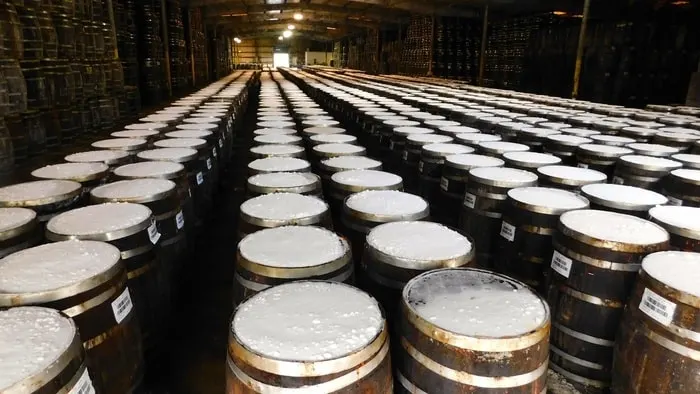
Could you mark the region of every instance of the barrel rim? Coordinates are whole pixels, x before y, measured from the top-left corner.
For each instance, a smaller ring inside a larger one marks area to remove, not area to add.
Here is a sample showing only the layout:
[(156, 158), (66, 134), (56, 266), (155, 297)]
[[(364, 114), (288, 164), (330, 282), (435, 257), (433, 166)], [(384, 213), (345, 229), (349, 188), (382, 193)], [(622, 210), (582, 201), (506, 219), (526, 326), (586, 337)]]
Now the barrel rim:
[(270, 228), (282, 226), (297, 225), (311, 225), (323, 223), (325, 219), (330, 218), (330, 209), (327, 203), (319, 198), (310, 196), (307, 197), (316, 198), (324, 204), (326, 208), (323, 212), (303, 217), (304, 218), (288, 219), (270, 219), (254, 217), (242, 211), (240, 213), (240, 218), (247, 224), (264, 228)]
[[(454, 268), (463, 267), (474, 261), (476, 254), (476, 248), (473, 238), (445, 225), (450, 230), (457, 232), (466, 238), (471, 245), (470, 249), (466, 254), (447, 259), (417, 259), (403, 258), (390, 255), (379, 250), (372, 246), (369, 242), (365, 242), (365, 253), (372, 257), (371, 261), (375, 261), (384, 264), (399, 268), (426, 271), (443, 268)], [(414, 263), (425, 263), (430, 262), (430, 267), (422, 268), (418, 268)], [(363, 256), (363, 266), (368, 269), (370, 266), (366, 264)]]
[(37, 176), (35, 172), (43, 168), (51, 166), (51, 165), (41, 167), (31, 172), (31, 176), (35, 179), (40, 180), (49, 180), (53, 179), (64, 180), (69, 180), (80, 183), (84, 183), (92, 181), (101, 179), (105, 179), (110, 174), (110, 170), (109, 166), (105, 163), (101, 162), (93, 162), (85, 164), (104, 164), (105, 168), (100, 171), (82, 175), (83, 176), (77, 176), (64, 178), (54, 177), (45, 177)]
[(5, 241), (33, 231), (36, 229), (39, 223), (39, 216), (33, 211), (35, 216), (27, 222), (22, 224), (19, 226), (0, 232), (0, 241)]
[(182, 156), (176, 157), (172, 157), (168, 159), (158, 159), (143, 157), (142, 154), (163, 149), (174, 149), (172, 148), (165, 148), (155, 147), (157, 148), (142, 151), (136, 154), (137, 158), (143, 161), (162, 161), (180, 163), (186, 163), (194, 161), (198, 159), (198, 153), (195, 149), (189, 148), (183, 148), (186, 149), (192, 149), (193, 153), (189, 155)]
[(156, 221), (154, 214), (151, 212), (150, 216), (142, 222), (132, 226), (114, 231), (81, 235), (75, 235), (55, 233), (49, 230), (48, 225), (45, 232), (46, 238), (53, 242), (75, 240), (90, 240), (108, 242), (124, 238), (138, 233), (147, 229), (152, 225), (155, 225)]
[[(123, 202), (139, 204), (146, 204), (152, 202), (164, 200), (171, 196), (176, 194), (177, 190), (177, 184), (171, 180), (172, 184), (171, 187), (167, 191), (135, 197), (126, 197), (122, 198), (108, 197), (100, 197), (95, 195), (95, 190), (96, 190), (104, 186), (109, 186), (113, 184), (111, 183), (99, 186), (90, 191), (90, 199), (94, 204), (98, 204), (116, 202)], [(115, 183), (120, 182), (129, 182), (144, 179), (151, 179), (149, 178), (138, 178), (136, 179), (131, 179), (114, 182)], [(153, 178), (157, 180), (162, 178)], [(165, 179), (164, 179), (164, 181), (170, 181)]]
[(657, 217), (653, 215), (653, 210), (657, 207), (652, 207), (649, 211), (649, 220), (665, 229), (665, 230), (671, 234), (695, 240), (700, 240), (700, 230), (694, 230), (670, 224)]
[[(150, 179), (148, 178), (158, 179), (162, 179), (171, 180), (180, 178), (186, 176), (186, 170), (183, 166), (175, 172), (163, 173), (156, 176), (148, 176), (150, 177), (138, 176), (121, 175), (117, 174), (119, 168), (133, 164), (136, 164), (152, 162), (158, 162), (153, 160), (146, 161), (135, 163), (126, 164), (122, 166), (115, 168), (113, 172), (116, 178), (123, 180)], [(169, 160), (165, 162), (170, 162)], [(177, 164), (182, 164), (178, 163), (174, 163)]]
[[(0, 200), (0, 207), (39, 207), (43, 206), (67, 201), (76, 198), (82, 194), (82, 185), (78, 182), (67, 180), (57, 180), (64, 182), (71, 182), (75, 183), (75, 189), (70, 192), (32, 200), (24, 200), (6, 201)], [(52, 180), (45, 179), (40, 181), (50, 181)]]
[[(125, 138), (110, 138), (97, 141), (93, 142), (90, 146), (96, 149), (101, 149), (121, 151), (129, 152), (130, 153), (139, 151), (145, 149), (148, 145), (148, 141), (144, 139), (140, 138)], [(139, 143), (131, 144), (133, 145), (119, 146), (106, 147), (96, 146), (95, 144), (102, 141), (108, 140), (110, 139), (117, 139), (130, 140), (134, 142), (139, 141)]]
[[(418, 221), (427, 219), (430, 215), (430, 204), (423, 199), (427, 205), (422, 210), (407, 214), (395, 215), (377, 214), (367, 213), (350, 208), (347, 204), (348, 199), (354, 195), (352, 194), (344, 197), (342, 215), (345, 224), (350, 225), (350, 223), (347, 223), (347, 219), (352, 218), (373, 223), (381, 224), (398, 221)], [(384, 190), (375, 190), (379, 192)]]
[(469, 170), (468, 178), (468, 182), (476, 183), (482, 185), (490, 186), (507, 188), (528, 187), (533, 187), (537, 185), (538, 180), (538, 176), (534, 172), (515, 168), (501, 166), (499, 167), (488, 167), (491, 168), (507, 168), (510, 170), (519, 171), (533, 176), (535, 178), (531, 181), (527, 182), (503, 181), (494, 180), (487, 178), (478, 176), (473, 174), (472, 170), (478, 168), (484, 168), (482, 167), (476, 167)]
[(610, 208), (628, 211), (645, 211), (645, 212), (658, 205), (663, 205), (667, 204), (668, 200), (665, 195), (650, 190), (639, 188), (635, 186), (628, 186), (630, 187), (634, 187), (639, 189), (657, 194), (665, 198), (666, 202), (659, 204), (654, 203), (646, 204), (637, 204), (629, 202), (615, 200), (605, 199), (592, 194), (586, 191), (585, 186), (581, 188), (581, 195), (588, 199), (590, 203), (599, 205)]

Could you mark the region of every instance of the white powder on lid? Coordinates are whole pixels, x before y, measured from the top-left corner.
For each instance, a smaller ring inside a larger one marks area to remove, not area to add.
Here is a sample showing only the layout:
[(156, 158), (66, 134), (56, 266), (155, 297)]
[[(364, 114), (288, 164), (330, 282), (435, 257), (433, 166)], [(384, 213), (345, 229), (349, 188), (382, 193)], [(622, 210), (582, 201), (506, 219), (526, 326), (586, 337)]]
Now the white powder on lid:
[(489, 272), (466, 269), (446, 269), (432, 271), (417, 277), (407, 284), (403, 291), (403, 299), (414, 312), (429, 322), (440, 328), (457, 334), (475, 337), (495, 338), (512, 337), (527, 334), (541, 327), (549, 318), (548, 308), (544, 301), (528, 288), (513, 282), (509, 282)]
[(9, 203), (18, 203), (33, 200), (39, 200), (73, 193), (82, 188), (80, 183), (68, 180), (42, 180), (30, 182), (20, 183), (0, 188), (0, 202)]
[(636, 187), (623, 185), (609, 184), (604, 184), (592, 184), (583, 186), (581, 190), (585, 195), (595, 199), (631, 205), (644, 205), (653, 206), (666, 204), (669, 200), (664, 196), (656, 192)]
[(254, 135), (291, 135), (296, 134), (296, 130), (292, 129), (281, 129), (265, 128), (261, 128), (263, 129), (258, 129), (253, 132)]
[(261, 187), (284, 188), (299, 187), (311, 185), (318, 181), (318, 177), (316, 175), (307, 173), (271, 173), (267, 174), (262, 174), (253, 176), (248, 179), (248, 183), (255, 186)]
[(417, 214), (426, 211), (428, 207), (427, 202), (422, 198), (412, 194), (390, 190), (370, 190), (351, 195), (345, 202), (346, 206), (352, 210), (368, 214), (386, 216), (400, 216)]
[(593, 140), (597, 142), (623, 144), (630, 144), (635, 142), (635, 140), (631, 138), (624, 137), (611, 135), (605, 135), (602, 134), (589, 137)]
[(450, 164), (450, 163), (459, 166), (467, 166), (471, 168), (480, 167), (499, 167), (505, 164), (503, 160), (489, 156), (474, 154), (458, 154), (456, 155), (452, 155), (445, 157), (445, 163)]
[(121, 159), (128, 157), (128, 153), (122, 151), (106, 150), (95, 150), (89, 151), (76, 153), (69, 155), (64, 158), (67, 162), (74, 162), (78, 163), (83, 162), (87, 163), (94, 162), (108, 162)]
[(326, 229), (309, 226), (287, 226), (262, 230), (249, 235), (242, 240), (238, 247), (243, 258), (261, 265), (286, 268), (300, 268), (325, 264), (340, 258), (347, 252), (347, 248), (336, 234)]
[(311, 141), (322, 144), (346, 144), (353, 143), (357, 142), (357, 138), (354, 136), (346, 134), (332, 134), (326, 135), (320, 134), (322, 135), (312, 135), (310, 138)]
[(153, 114), (140, 119), (139, 120), (139, 121), (144, 122), (171, 122), (176, 121), (181, 118), (181, 115), (171, 114), (173, 115), (159, 114)]
[(373, 188), (387, 187), (396, 185), (402, 182), (402, 178), (400, 176), (387, 172), (372, 170), (350, 170), (346, 171), (338, 172), (332, 175), (332, 180), (338, 184)]
[(276, 193), (261, 196), (250, 199), (240, 205), (240, 212), (254, 218), (273, 220), (291, 220), (307, 218), (325, 213), (329, 207), (321, 200), (317, 198), (308, 196), (290, 193)]
[(692, 231), (700, 231), (700, 208), (683, 206), (658, 206), (651, 209), (649, 212), (650, 217), (655, 220), (664, 224), (682, 229), (686, 229)]
[(419, 127), (408, 126), (404, 127), (398, 127), (393, 129), (393, 133), (399, 135), (404, 136), (422, 134), (430, 134), (434, 133), (434, 130), (427, 128)]
[(151, 210), (145, 206), (140, 204), (124, 203), (106, 203), (75, 209), (58, 215), (49, 220), (47, 226), (47, 230), (55, 234), (79, 236), (86, 236), (100, 234), (129, 228), (140, 224), (147, 220), (151, 217)]
[(337, 157), (324, 160), (321, 163), (325, 166), (331, 168), (347, 170), (360, 170), (381, 168), (382, 163), (376, 160), (363, 156), (344, 156), (340, 157)]
[(137, 138), (113, 138), (111, 139), (107, 139), (94, 142), (91, 146), (95, 148), (106, 149), (110, 149), (131, 148), (141, 146), (147, 144), (147, 142), (145, 139)]
[(682, 167), (682, 163), (672, 160), (664, 158), (658, 157), (647, 156), (637, 155), (625, 155), (627, 156), (622, 156), (619, 160), (623, 162), (645, 166), (651, 166), (670, 170), (680, 168)]
[(561, 215), (560, 220), (563, 225), (570, 229), (587, 236), (602, 241), (641, 245), (658, 244), (669, 240), (669, 235), (663, 228), (649, 221), (634, 216), (612, 212), (587, 209), (567, 212)]
[(380, 225), (371, 230), (367, 237), (367, 243), (374, 249), (393, 257), (426, 262), (426, 267), (414, 266), (419, 270), (436, 268), (429, 263), (433, 261), (453, 259), (468, 255), (472, 249), (472, 244), (466, 237), (440, 224), (429, 222), (393, 222)]
[(69, 348), (76, 334), (75, 324), (68, 318), (62, 315), (56, 310), (38, 307), (17, 307), (0, 312), (0, 392), (4, 392), (12, 386), (24, 380), (35, 376), (50, 377), (43, 374), (44, 370), (56, 362), (61, 355)]
[(357, 155), (365, 152), (365, 148), (361, 146), (349, 144), (339, 143), (331, 143), (327, 144), (322, 144), (314, 146), (312, 150), (316, 151), (329, 154)]
[(166, 148), (190, 148), (197, 149), (201, 147), (206, 145), (206, 140), (198, 138), (168, 138), (162, 140), (156, 141), (154, 144), (155, 147)]
[(146, 122), (142, 123), (136, 123), (129, 125), (125, 126), (124, 128), (128, 130), (159, 130), (167, 127), (169, 126), (165, 123), (151, 122)]
[(159, 131), (155, 130), (124, 130), (120, 131), (111, 133), (111, 137), (122, 138), (145, 138), (154, 136), (159, 135)]
[(453, 138), (449, 136), (434, 134), (414, 134), (407, 137), (407, 141), (417, 143), (423, 145), (427, 144), (446, 143), (451, 143), (453, 140)]
[(33, 171), (31, 175), (36, 178), (49, 179), (78, 180), (94, 176), (102, 173), (106, 173), (110, 168), (104, 163), (63, 163), (59, 164), (46, 166)]
[(593, 153), (593, 154), (598, 153), (612, 155), (617, 155), (619, 156), (633, 154), (633, 150), (623, 147), (614, 146), (599, 144), (583, 144), (578, 147), (579, 150), (584, 152)]
[(269, 144), (265, 145), (261, 145), (250, 149), (251, 153), (255, 154), (264, 155), (275, 155), (296, 154), (304, 151), (303, 147), (293, 145), (273, 144)]
[(517, 143), (502, 141), (483, 141), (478, 143), (479, 147), (487, 150), (508, 151), (518, 151), (522, 152), (527, 151), (530, 149), (527, 145)]
[(671, 157), (671, 158), (686, 164), (700, 165), (700, 155), (698, 154), (676, 154)]
[(511, 198), (521, 203), (539, 207), (554, 209), (567, 210), (582, 209), (587, 208), (589, 204), (587, 200), (572, 192), (558, 189), (541, 187), (523, 187), (510, 190), (507, 194)]
[(544, 153), (531, 152), (527, 151), (519, 152), (507, 152), (503, 154), (504, 159), (512, 160), (518, 162), (536, 163), (545, 165), (550, 164), (556, 164), (561, 162), (561, 159), (553, 155)]
[(269, 157), (271, 158), (258, 159), (249, 163), (249, 168), (260, 171), (290, 172), (308, 169), (310, 165), (308, 161), (296, 158), (280, 157)]
[(595, 170), (569, 166), (553, 165), (551, 166), (547, 166), (541, 167), (537, 170), (540, 174), (553, 177), (585, 182), (607, 182), (607, 175), (601, 172)]
[(560, 134), (555, 135), (551, 135), (546, 137), (547, 140), (550, 141), (562, 143), (562, 144), (571, 146), (584, 144), (593, 142), (593, 139), (572, 135)]
[(262, 135), (254, 137), (254, 141), (261, 144), (295, 144), (301, 142), (302, 138), (298, 136), (288, 135), (276, 135)]
[(690, 169), (678, 169), (671, 172), (671, 175), (688, 181), (695, 182), (700, 182), (700, 170)]
[(118, 199), (116, 200), (127, 199), (142, 198), (154, 195), (168, 192), (176, 188), (176, 184), (170, 180), (158, 179), (135, 179), (115, 182), (96, 187), (91, 191), (91, 195), (103, 199)]
[(150, 162), (145, 162), (129, 164), (119, 167), (114, 170), (114, 174), (120, 177), (137, 178), (147, 178), (158, 177), (177, 173), (184, 170), (184, 166), (182, 164), (163, 161), (148, 161)]
[(187, 148), (159, 148), (140, 152), (137, 155), (138, 158), (146, 160), (163, 161), (175, 160), (179, 160), (187, 157), (191, 157), (197, 154), (197, 151), (195, 149)]
[(639, 143), (633, 143), (626, 146), (631, 149), (632, 149), (636, 152), (640, 153), (644, 153), (648, 152), (650, 153), (667, 154), (679, 153), (679, 149), (664, 145), (659, 144)]
[(334, 127), (310, 127), (304, 129), (304, 133), (313, 135), (314, 134), (342, 134), (346, 132), (346, 130), (342, 128)]
[(166, 137), (171, 138), (183, 138), (188, 139), (186, 138), (204, 139), (214, 134), (210, 131), (202, 130), (176, 130), (178, 131), (169, 132), (165, 134)]
[(470, 170), (470, 175), (481, 179), (485, 179), (497, 182), (506, 182), (518, 184), (536, 182), (538, 178), (535, 174), (528, 171), (505, 167), (480, 167)]
[(669, 251), (659, 252), (648, 255), (642, 260), (642, 268), (649, 276), (678, 291), (690, 294), (696, 297), (700, 297), (700, 288), (697, 283), (700, 283), (700, 253)]
[(120, 261), (120, 251), (115, 247), (107, 243), (95, 241), (63, 241), (43, 245), (23, 250), (10, 255), (0, 260), (0, 293), (13, 294), (35, 293), (56, 290), (82, 282), (106, 271), (115, 265)]
[(30, 209), (9, 207), (11, 208), (0, 208), (0, 232), (4, 232), (10, 230), (20, 227), (30, 222), (36, 218), (36, 213)]
[(465, 154), (474, 153), (474, 148), (462, 145), (449, 143), (438, 143), (436, 144), (429, 144), (422, 147), (423, 150), (431, 155), (438, 155), (442, 157), (451, 155), (460, 154)]
[(374, 298), (356, 288), (341, 283), (314, 281), (300, 281), (277, 286), (257, 294), (240, 305), (233, 318), (232, 331), (239, 342), (248, 349), (263, 356), (280, 360), (297, 361), (318, 361), (336, 359), (356, 352), (364, 348), (374, 340), (384, 328), (385, 322), (378, 304)]

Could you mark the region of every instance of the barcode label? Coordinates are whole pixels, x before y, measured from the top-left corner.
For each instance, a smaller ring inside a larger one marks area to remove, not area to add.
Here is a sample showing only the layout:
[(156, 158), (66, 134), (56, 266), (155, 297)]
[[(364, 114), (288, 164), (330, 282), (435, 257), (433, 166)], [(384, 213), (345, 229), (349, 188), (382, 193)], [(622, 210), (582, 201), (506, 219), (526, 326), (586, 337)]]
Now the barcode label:
[(129, 314), (133, 310), (133, 305), (128, 288), (127, 287), (121, 295), (114, 300), (111, 304), (115, 318), (117, 324), (121, 323)]
[(156, 222), (154, 221), (148, 229), (148, 234), (150, 241), (155, 245), (161, 236), (161, 235), (158, 230)]
[(587, 169), (589, 168), (589, 165), (585, 163), (579, 163), (578, 162), (577, 167)]
[(572, 265), (572, 259), (565, 256), (559, 252), (555, 250), (551, 261), (551, 265), (552, 269), (558, 273), (566, 278), (569, 278)]
[(449, 180), (446, 178), (442, 177), (440, 183), (441, 189), (445, 191), (447, 191), (449, 186)]
[(464, 201), (464, 205), (470, 208), (474, 208), (475, 206), (476, 200), (476, 196), (470, 193), (465, 193)]
[(669, 205), (677, 206), (681, 206), (683, 205), (683, 201), (682, 200), (671, 196), (667, 196)]
[(505, 239), (511, 242), (513, 242), (515, 238), (515, 233), (516, 229), (515, 226), (511, 225), (511, 224), (504, 221), (503, 221), (501, 226), (500, 235)]
[(80, 378), (73, 387), (67, 394), (95, 394), (95, 390), (93, 386), (87, 369), (86, 368)]
[(668, 326), (672, 321), (676, 308), (676, 304), (668, 300), (649, 289), (645, 288), (639, 307), (640, 310), (653, 319), (664, 325)]
[(221, 138), (219, 138), (218, 143), (220, 148), (223, 148), (223, 139)]
[(618, 176), (614, 176), (612, 180), (612, 182), (613, 184), (622, 185), (624, 184), (624, 179)]
[(217, 158), (218, 156), (216, 148), (213, 148), (212, 150), (212, 154), (214, 158)]
[(402, 160), (407, 160), (408, 158), (408, 151), (404, 151), (403, 154), (402, 158), (404, 159)]
[(177, 213), (175, 218), (176, 224), (178, 230), (183, 228), (185, 223), (184, 215), (182, 211), (181, 211)]
[(204, 181), (204, 177), (202, 172), (198, 172), (196, 175), (196, 179), (197, 185), (201, 185)]
[(422, 173), (423, 171), (424, 166), (424, 162), (420, 161), (418, 167), (419, 172)]
[(206, 161), (207, 169), (209, 169), (209, 171), (212, 167), (212, 161), (209, 157)]

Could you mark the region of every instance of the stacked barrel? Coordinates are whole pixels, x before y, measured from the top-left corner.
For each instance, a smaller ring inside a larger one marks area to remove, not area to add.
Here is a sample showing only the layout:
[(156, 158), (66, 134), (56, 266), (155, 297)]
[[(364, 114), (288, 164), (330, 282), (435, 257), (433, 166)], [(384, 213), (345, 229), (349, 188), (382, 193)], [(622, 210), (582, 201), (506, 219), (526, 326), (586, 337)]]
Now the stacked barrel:
[[(175, 102), (158, 113), (148, 115), (164, 122), (156, 124), (147, 121), (131, 124), (115, 138), (96, 141), (93, 150), (74, 153), (65, 158), (66, 162), (42, 167), (30, 172), (33, 180), (0, 188), (0, 257), (0, 345), (5, 356), (0, 357), (0, 391), (17, 393), (56, 392), (87, 393), (129, 393), (143, 391), (152, 368), (162, 361), (166, 328), (173, 315), (174, 298), (179, 295), (181, 285), (194, 267), (191, 259), (196, 235), (207, 222), (217, 181), (232, 158), (233, 120), (241, 117), (246, 107), (249, 93), (258, 78), (254, 72), (239, 72)], [(172, 132), (200, 133), (195, 136), (172, 134)], [(195, 130), (179, 126), (196, 125)]]

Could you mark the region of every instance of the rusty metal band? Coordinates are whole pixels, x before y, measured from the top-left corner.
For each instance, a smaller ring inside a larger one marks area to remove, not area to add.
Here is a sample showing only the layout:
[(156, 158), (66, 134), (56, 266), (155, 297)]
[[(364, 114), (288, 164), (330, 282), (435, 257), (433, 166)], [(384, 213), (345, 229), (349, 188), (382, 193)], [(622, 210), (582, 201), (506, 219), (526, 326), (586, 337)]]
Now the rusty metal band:
[(532, 371), (524, 374), (511, 376), (486, 376), (471, 374), (464, 371), (455, 370), (438, 363), (421, 353), (415, 348), (403, 337), (401, 337), (401, 343), (404, 350), (417, 362), (430, 371), (446, 379), (465, 385), (474, 386), (486, 389), (493, 389), (518, 387), (530, 384), (538, 379), (547, 372), (548, 360), (547, 358), (539, 367)]
[[(239, 282), (242, 286), (248, 289), (258, 292), (265, 290), (276, 285), (277, 284), (267, 284), (251, 281), (242, 277), (236, 272), (234, 275), (235, 280)], [(354, 271), (354, 267), (351, 265), (346, 271), (334, 277), (323, 279), (327, 281), (340, 282), (344, 282), (353, 275)], [(308, 276), (310, 277), (304, 279), (310, 278), (313, 276)]]
[[(229, 336), (229, 343), (228, 350), (230, 360), (234, 356), (256, 369), (272, 374), (295, 377), (324, 376), (339, 373), (359, 366), (368, 364), (379, 355), (381, 360), (388, 349), (389, 344), (388, 337), (388, 330), (385, 322), (382, 330), (373, 341), (364, 348), (347, 356), (330, 360), (313, 362), (313, 369), (309, 370), (309, 362), (299, 362), (273, 359), (258, 355), (242, 345), (232, 332)], [(358, 372), (354, 372), (350, 375), (354, 375)], [(325, 391), (330, 392), (335, 390)]]
[(239, 258), (237, 262), (238, 265), (248, 271), (258, 275), (272, 278), (285, 279), (299, 279), (325, 275), (339, 270), (348, 265), (352, 265), (350, 249), (347, 241), (340, 239), (344, 252), (341, 257), (330, 262), (313, 266), (294, 268), (284, 268), (268, 266), (250, 261), (242, 256), (239, 250)]
[(120, 326), (124, 324), (129, 318), (135, 314), (135, 310), (132, 309), (129, 313), (127, 317), (120, 323), (113, 326), (107, 331), (102, 333), (97, 336), (87, 340), (83, 341), (83, 345), (86, 350), (87, 351), (100, 345), (108, 339), (116, 335), (120, 330)]
[(149, 243), (143, 246), (125, 251), (121, 251), (120, 254), (122, 260), (126, 260), (149, 252), (150, 251), (154, 249), (154, 245), (153, 244), (149, 242)]
[(639, 326), (642, 332), (648, 339), (662, 347), (675, 353), (680, 355), (691, 359), (695, 361), (700, 361), (700, 351), (693, 349), (675, 342), (664, 337), (649, 329), (645, 323)]
[(515, 227), (518, 229), (531, 234), (544, 235), (548, 235), (550, 236), (555, 234), (556, 233), (556, 229), (552, 228), (548, 228), (535, 226), (525, 224), (521, 224)]
[(138, 269), (130, 271), (128, 271), (127, 276), (129, 280), (134, 279), (141, 276), (153, 268), (154, 268), (155, 263), (154, 262), (150, 262), (139, 268)]
[(559, 287), (559, 291), (584, 302), (592, 304), (606, 307), (611, 308), (615, 308), (619, 309), (624, 308), (624, 302), (620, 301), (612, 300), (608, 300), (587, 294), (571, 288), (570, 286), (561, 285)]
[(562, 358), (567, 360), (570, 362), (580, 366), (586, 368), (598, 371), (603, 371), (606, 367), (604, 365), (587, 361), (569, 354), (562, 350), (550, 344), (550, 351), (555, 354)]
[(108, 288), (105, 292), (101, 293), (94, 297), (81, 303), (69, 308), (62, 310), (63, 313), (73, 318), (89, 310), (102, 304), (106, 301), (110, 299), (119, 290), (123, 288), (122, 282)]
[(577, 383), (588, 386), (605, 389), (609, 387), (609, 383), (601, 381), (590, 379), (577, 375), (565, 370), (562, 368), (551, 362), (550, 361), (549, 367), (554, 371), (565, 377), (565, 378)]
[(567, 335), (585, 342), (590, 343), (601, 346), (608, 347), (613, 347), (615, 343), (614, 341), (595, 337), (576, 331), (564, 326), (557, 322), (553, 322), (552, 325), (553, 327)]
[(632, 263), (624, 264), (601, 260), (592, 258), (576, 252), (564, 246), (558, 242), (554, 240), (553, 245), (556, 250), (570, 258), (574, 259), (578, 262), (599, 268), (613, 271), (628, 272), (638, 272), (641, 267), (641, 263)]

